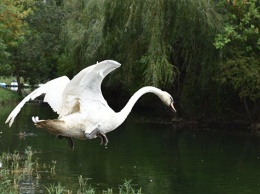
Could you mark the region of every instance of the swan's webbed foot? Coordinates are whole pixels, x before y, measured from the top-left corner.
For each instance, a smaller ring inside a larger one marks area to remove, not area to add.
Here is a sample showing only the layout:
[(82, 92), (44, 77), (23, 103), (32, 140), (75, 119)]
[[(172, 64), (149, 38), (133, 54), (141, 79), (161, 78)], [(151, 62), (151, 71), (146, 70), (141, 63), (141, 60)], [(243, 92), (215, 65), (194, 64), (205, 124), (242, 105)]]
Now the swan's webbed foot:
[(71, 150), (74, 150), (74, 143), (71, 137), (68, 137), (59, 135), (58, 138), (59, 139), (66, 138), (68, 142), (69, 146)]
[(96, 137), (96, 136), (100, 138), (101, 140), (100, 146), (101, 145), (105, 144), (104, 145), (106, 146), (108, 142), (108, 140), (104, 132), (98, 129), (93, 130), (91, 133), (85, 133), (85, 138), (88, 139), (92, 139)]

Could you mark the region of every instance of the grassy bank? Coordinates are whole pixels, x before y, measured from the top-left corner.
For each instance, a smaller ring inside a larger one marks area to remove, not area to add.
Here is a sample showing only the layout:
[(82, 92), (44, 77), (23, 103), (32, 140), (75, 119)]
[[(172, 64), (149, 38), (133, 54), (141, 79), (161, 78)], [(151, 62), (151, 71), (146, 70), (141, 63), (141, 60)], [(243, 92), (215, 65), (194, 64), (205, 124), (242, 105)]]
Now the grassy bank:
[(18, 94), (14, 91), (4, 88), (0, 87), (0, 104), (3, 104), (14, 101), (19, 100), (19, 98)]
[[(16, 81), (16, 78), (12, 76), (8, 77), (6, 77), (0, 76), (0, 82), (6, 83), (6, 84), (10, 85), (12, 81)], [(21, 78), (20, 82), (21, 80), (21, 83), (24, 83), (25, 82), (23, 78)]]
[[(66, 187), (68, 186), (63, 186), (62, 183), (55, 183), (48, 185), (39, 185), (39, 181), (41, 178), (43, 173), (49, 177), (55, 177), (56, 174), (55, 167), (57, 161), (53, 161), (49, 164), (39, 164), (37, 160), (34, 159), (35, 152), (30, 148), (32, 147), (27, 147), (24, 152), (4, 153), (0, 156), (0, 193), (9, 193), (14, 194), (23, 193), (27, 193), (28, 191), (37, 192), (37, 189), (42, 188), (40, 190), (44, 192), (42, 193), (69, 194), (75, 193), (80, 194), (95, 194), (96, 190), (87, 183), (87, 179), (85, 179), (80, 175), (78, 178), (78, 188), (75, 192)], [(131, 181), (125, 181), (123, 185), (118, 186), (118, 191), (114, 191), (111, 189), (103, 190), (102, 193), (105, 194), (111, 194), (115, 193), (124, 194), (141, 194), (141, 189), (136, 189), (131, 183)]]
[(0, 82), (6, 83), (6, 84), (10, 85), (12, 81), (16, 81), (16, 78), (14, 77), (6, 77), (0, 76)]

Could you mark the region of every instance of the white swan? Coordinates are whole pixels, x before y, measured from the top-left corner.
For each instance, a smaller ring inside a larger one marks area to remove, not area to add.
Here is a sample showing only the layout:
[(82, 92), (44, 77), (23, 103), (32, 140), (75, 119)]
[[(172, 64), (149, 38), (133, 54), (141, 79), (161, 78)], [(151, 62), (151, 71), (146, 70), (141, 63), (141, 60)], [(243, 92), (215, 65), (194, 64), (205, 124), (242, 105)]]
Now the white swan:
[(27, 101), (32, 100), (45, 93), (44, 102), (48, 103), (54, 111), (58, 113), (59, 117), (53, 120), (41, 120), (37, 117), (31, 117), (37, 127), (43, 128), (50, 133), (57, 135), (60, 137), (66, 137), (72, 150), (75, 147), (71, 138), (86, 139), (92, 139), (97, 137), (101, 138), (101, 143), (107, 145), (108, 140), (105, 134), (115, 129), (122, 124), (129, 114), (137, 100), (145, 93), (153, 93), (158, 96), (161, 100), (175, 112), (176, 111), (173, 105), (173, 99), (170, 94), (157, 88), (151, 86), (147, 86), (140, 89), (132, 96), (124, 108), (119, 112), (115, 112), (111, 109), (102, 95), (101, 84), (105, 76), (120, 66), (121, 64), (112, 60), (106, 60), (86, 68), (81, 71), (71, 80), (65, 76), (54, 79), (48, 82), (32, 92), (19, 103), (10, 114), (5, 122), (8, 123), (10, 128), (16, 116)]

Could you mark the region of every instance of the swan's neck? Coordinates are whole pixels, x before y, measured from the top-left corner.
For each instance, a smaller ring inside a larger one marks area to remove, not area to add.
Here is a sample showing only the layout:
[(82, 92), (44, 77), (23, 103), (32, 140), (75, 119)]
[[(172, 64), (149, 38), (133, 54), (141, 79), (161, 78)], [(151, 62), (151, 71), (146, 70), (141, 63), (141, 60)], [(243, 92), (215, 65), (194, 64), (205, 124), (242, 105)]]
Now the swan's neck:
[(117, 115), (117, 119), (119, 123), (119, 125), (123, 123), (131, 111), (133, 107), (139, 98), (143, 95), (147, 93), (153, 93), (159, 97), (161, 96), (162, 92), (162, 90), (158, 89), (158, 88), (150, 86), (147, 86), (140, 89), (136, 92), (134, 94), (129, 100), (127, 104), (125, 106), (120, 112), (116, 113)]

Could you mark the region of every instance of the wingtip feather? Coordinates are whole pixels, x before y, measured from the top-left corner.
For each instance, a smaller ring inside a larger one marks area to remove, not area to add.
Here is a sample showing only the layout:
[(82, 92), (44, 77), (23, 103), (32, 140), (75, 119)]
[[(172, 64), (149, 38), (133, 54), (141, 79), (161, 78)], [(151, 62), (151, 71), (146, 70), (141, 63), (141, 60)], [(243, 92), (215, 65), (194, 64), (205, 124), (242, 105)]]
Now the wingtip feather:
[(8, 124), (9, 128), (12, 126), (14, 119), (14, 118), (11, 113), (6, 120), (5, 123), (6, 124)]

